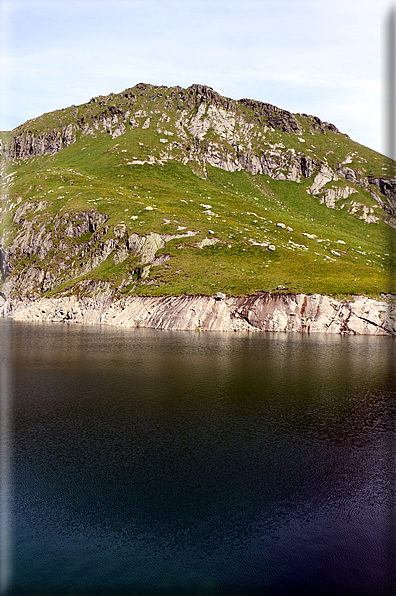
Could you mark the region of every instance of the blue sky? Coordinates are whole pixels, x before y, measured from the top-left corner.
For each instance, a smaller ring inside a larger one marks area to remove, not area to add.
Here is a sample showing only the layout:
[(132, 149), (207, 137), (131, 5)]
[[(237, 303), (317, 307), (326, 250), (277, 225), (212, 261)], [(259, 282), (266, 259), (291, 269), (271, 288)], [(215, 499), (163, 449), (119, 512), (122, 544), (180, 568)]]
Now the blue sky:
[(140, 82), (171, 86), (178, 84), (185, 87), (193, 83), (207, 84), (222, 94), (236, 99), (248, 97), (268, 102), (291, 111), (310, 113), (332, 123), (356, 141), (384, 153), (383, 122), (383, 40), (386, 17), (393, 3), (386, 0), (182, 0), (46, 0), (0, 0), (0, 130), (8, 130), (47, 111), (85, 102), (95, 95), (119, 92)]

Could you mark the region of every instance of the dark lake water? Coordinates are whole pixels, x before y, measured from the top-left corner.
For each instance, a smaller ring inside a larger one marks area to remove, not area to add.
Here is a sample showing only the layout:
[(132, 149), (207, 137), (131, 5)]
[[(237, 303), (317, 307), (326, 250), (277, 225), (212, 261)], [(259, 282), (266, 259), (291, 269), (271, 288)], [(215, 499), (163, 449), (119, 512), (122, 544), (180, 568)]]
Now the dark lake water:
[(8, 433), (3, 419), (2, 546), (2, 593), (23, 595), (204, 594), (347, 594), (378, 595), (394, 593), (393, 443), (394, 401), (391, 378), (395, 344), (393, 338), (278, 334), (230, 334), (178, 332), (2, 322), (0, 328), (2, 336), (3, 416), (9, 419)]

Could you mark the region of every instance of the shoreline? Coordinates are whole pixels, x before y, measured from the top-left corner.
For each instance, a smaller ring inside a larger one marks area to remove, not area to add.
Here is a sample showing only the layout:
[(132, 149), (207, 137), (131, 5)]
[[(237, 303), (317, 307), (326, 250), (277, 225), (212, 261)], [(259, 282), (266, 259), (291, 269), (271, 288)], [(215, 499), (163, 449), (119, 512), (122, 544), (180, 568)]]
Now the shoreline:
[(225, 331), (322, 333), (364, 335), (396, 335), (396, 305), (358, 295), (348, 300), (339, 300), (329, 296), (296, 294), (284, 295), (273, 295), (269, 293), (258, 293), (252, 296), (230, 297), (220, 292), (214, 296), (190, 295), (153, 297), (136, 296), (117, 298), (102, 294), (92, 297), (80, 297), (72, 296), (32, 300), (9, 300), (0, 302), (0, 316), (22, 321), (78, 323), (83, 324), (188, 331)]

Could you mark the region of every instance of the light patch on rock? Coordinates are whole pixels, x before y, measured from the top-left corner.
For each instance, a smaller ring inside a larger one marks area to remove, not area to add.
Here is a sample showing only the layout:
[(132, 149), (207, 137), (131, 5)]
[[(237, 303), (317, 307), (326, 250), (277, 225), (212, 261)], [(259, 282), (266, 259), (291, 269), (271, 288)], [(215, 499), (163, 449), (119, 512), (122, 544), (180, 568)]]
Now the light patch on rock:
[(324, 204), (329, 208), (336, 208), (336, 201), (348, 198), (351, 194), (359, 192), (357, 190), (351, 187), (347, 186), (343, 188), (339, 187), (334, 188), (326, 189), (324, 194), (321, 198), (319, 203)]
[(150, 265), (155, 261), (157, 251), (165, 247), (165, 243), (174, 240), (196, 235), (198, 232), (188, 231), (183, 234), (160, 234), (152, 232), (146, 236), (140, 236), (134, 233), (128, 237), (127, 244), (128, 249), (133, 252), (138, 256), (140, 256), (140, 264), (146, 266), (146, 272), (143, 276), (147, 277), (150, 269)]
[(118, 127), (116, 128), (112, 134), (112, 138), (114, 139), (120, 136), (125, 133), (126, 129), (125, 125), (124, 123), (120, 123)]
[(307, 189), (308, 194), (314, 194), (312, 195), (318, 194), (325, 185), (331, 181), (336, 181), (339, 179), (337, 175), (327, 164), (321, 164), (320, 171), (315, 177), (312, 185), (309, 187)]
[[(248, 216), (249, 215), (253, 215), (253, 216), (263, 220), (265, 221), (267, 219), (264, 217), (260, 216), (254, 212), (246, 212)], [(257, 199), (255, 198), (255, 200), (259, 200)]]
[(197, 243), (196, 246), (202, 249), (207, 246), (209, 246), (214, 245), (220, 241), (218, 238), (204, 238), (201, 242)]
[(126, 232), (126, 228), (125, 224), (119, 224), (114, 227), (114, 236), (118, 238), (122, 238), (125, 234)]
[(294, 241), (289, 240), (289, 244), (294, 248), (302, 250), (308, 251), (308, 247), (304, 246), (306, 245), (302, 245), (292, 242)]
[(157, 257), (155, 258), (152, 263), (152, 266), (157, 266), (161, 265), (167, 261), (171, 258), (169, 254), (164, 254)]
[(268, 247), (269, 243), (267, 242), (259, 242), (252, 239), (249, 239), (249, 242), (253, 245), (257, 246)]
[(124, 246), (118, 248), (114, 255), (114, 261), (115, 265), (116, 265), (122, 262), (128, 258), (128, 252), (127, 248)]
[(372, 207), (368, 207), (364, 204), (352, 201), (350, 203), (351, 207), (347, 210), (352, 215), (360, 212), (359, 219), (365, 220), (365, 223), (377, 223), (380, 219), (376, 216)]

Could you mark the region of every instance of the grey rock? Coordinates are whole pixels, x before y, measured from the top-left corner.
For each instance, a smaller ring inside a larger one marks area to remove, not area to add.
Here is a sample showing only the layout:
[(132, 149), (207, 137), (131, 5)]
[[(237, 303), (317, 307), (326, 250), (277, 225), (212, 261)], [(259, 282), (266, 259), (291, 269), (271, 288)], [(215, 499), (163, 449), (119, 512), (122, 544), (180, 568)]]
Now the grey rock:
[[(275, 295), (263, 293), (235, 298), (217, 294), (214, 298), (209, 296), (143, 297), (114, 298), (110, 289), (101, 293), (98, 285), (95, 295), (78, 299), (76, 296), (36, 300), (16, 299), (3, 299), (0, 305), (0, 315), (26, 321), (70, 322), (128, 327), (142, 327), (172, 330), (196, 330), (265, 332), (270, 331), (286, 332), (367, 335), (396, 335), (396, 310), (393, 296), (385, 297), (380, 301), (369, 299), (364, 296), (355, 296), (353, 301), (341, 300), (319, 295)], [(89, 290), (90, 280), (84, 280), (84, 288)]]
[(62, 139), (64, 147), (66, 147), (74, 143), (76, 139), (75, 126), (72, 122), (62, 129)]
[(211, 246), (217, 244), (220, 240), (217, 238), (213, 237), (211, 238), (205, 238), (200, 242), (195, 245), (201, 249), (202, 249), (207, 246)]
[(282, 131), (283, 132), (290, 133), (301, 134), (302, 130), (301, 126), (293, 114), (270, 104), (248, 99), (241, 99), (238, 103), (251, 108), (258, 119), (262, 118), (269, 125)]
[(314, 170), (314, 162), (312, 158), (308, 156), (302, 156), (301, 159), (301, 169), (302, 173), (305, 178), (309, 178), (312, 174)]
[(338, 177), (333, 170), (329, 167), (327, 163), (322, 163), (320, 167), (319, 173), (316, 175), (312, 184), (308, 189), (307, 187), (307, 192), (315, 195), (319, 193), (324, 186), (328, 183), (333, 180), (338, 180)]
[(121, 223), (122, 224), (117, 224), (114, 228), (114, 236), (117, 238), (121, 238), (125, 235), (126, 231), (126, 225)]
[(324, 204), (329, 208), (336, 208), (336, 202), (341, 199), (347, 199), (350, 195), (359, 192), (354, 188), (348, 186), (346, 187), (338, 187), (326, 189), (323, 196), (321, 198), (319, 203)]
[(122, 247), (118, 247), (116, 252), (114, 256), (114, 261), (115, 265), (116, 265), (124, 261), (128, 258), (129, 254), (127, 249), (126, 246), (120, 246)]
[(122, 121), (115, 129), (113, 133), (112, 134), (112, 138), (114, 139), (120, 136), (126, 132), (126, 128), (124, 123)]

